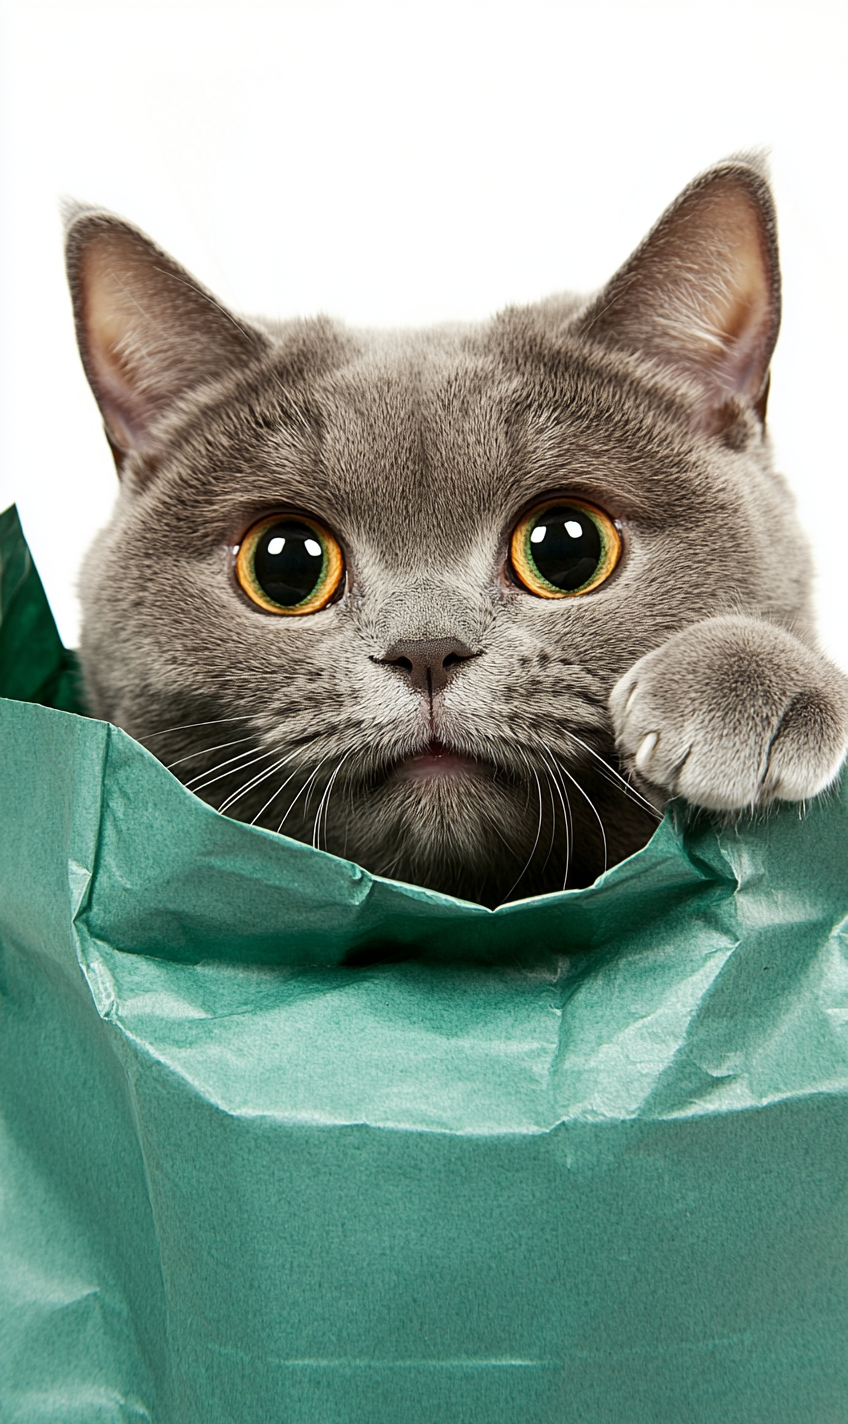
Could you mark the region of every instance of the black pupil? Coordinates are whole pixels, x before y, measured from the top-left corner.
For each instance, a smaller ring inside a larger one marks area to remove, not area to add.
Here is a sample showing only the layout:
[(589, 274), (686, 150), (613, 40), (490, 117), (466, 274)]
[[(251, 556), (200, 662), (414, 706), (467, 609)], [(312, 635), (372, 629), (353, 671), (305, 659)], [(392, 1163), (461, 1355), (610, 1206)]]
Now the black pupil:
[(319, 583), (324, 563), (323, 545), (314, 529), (302, 522), (295, 520), (285, 520), (275, 524), (266, 530), (258, 541), (253, 558), (254, 572), (258, 585), (271, 600), (283, 607), (294, 607), (307, 600), (315, 591)]
[(602, 542), (599, 528), (585, 511), (571, 506), (553, 506), (541, 513), (530, 532), (529, 541), (529, 555), (541, 576), (557, 589), (571, 591), (578, 589), (588, 582), (596, 572), (602, 556)]

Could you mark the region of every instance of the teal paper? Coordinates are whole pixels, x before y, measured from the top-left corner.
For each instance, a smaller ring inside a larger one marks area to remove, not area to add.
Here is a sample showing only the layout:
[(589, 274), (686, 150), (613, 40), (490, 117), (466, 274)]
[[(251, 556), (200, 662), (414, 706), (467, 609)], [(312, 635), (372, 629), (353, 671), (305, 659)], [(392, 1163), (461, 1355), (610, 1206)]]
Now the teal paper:
[[(72, 661), (62, 648), (12, 515), (0, 516), (0, 691), (24, 700), (0, 701), (0, 938), (2, 1145), (0, 1419), (19, 1424), (675, 1424), (842, 1424), (848, 1410), (846, 1187), (848, 793), (727, 830), (668, 816), (648, 846), (588, 889), (521, 902), (495, 912), (384, 879), (305, 846), (218, 816), (120, 730), (37, 702), (79, 706)], [(403, 962), (366, 964), (390, 952)]]

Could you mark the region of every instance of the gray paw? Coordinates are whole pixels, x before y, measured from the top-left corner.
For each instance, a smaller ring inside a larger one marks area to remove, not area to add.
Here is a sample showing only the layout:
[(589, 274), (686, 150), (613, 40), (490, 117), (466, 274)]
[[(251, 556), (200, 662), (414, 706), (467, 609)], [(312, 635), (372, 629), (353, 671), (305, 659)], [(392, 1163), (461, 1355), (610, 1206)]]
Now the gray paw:
[(694, 805), (720, 810), (738, 810), (778, 799), (801, 800), (817, 795), (835, 778), (848, 750), (848, 682), (835, 667), (783, 629), (749, 618), (720, 617), (692, 625), (637, 662), (616, 684), (609, 700), (618, 747), (637, 776), (669, 797), (681, 795)]

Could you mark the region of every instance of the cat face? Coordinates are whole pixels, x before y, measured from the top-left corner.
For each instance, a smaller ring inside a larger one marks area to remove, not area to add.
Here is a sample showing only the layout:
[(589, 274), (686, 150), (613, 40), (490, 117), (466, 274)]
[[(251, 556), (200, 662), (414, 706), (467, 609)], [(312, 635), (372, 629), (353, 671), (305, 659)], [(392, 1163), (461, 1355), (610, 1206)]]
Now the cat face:
[(735, 162), (716, 168), (687, 190), (599, 298), (560, 298), (504, 313), (487, 325), (392, 333), (354, 332), (324, 319), (275, 324), (233, 318), (136, 230), (105, 214), (77, 213), (69, 229), (69, 268), (83, 361), (102, 410), (122, 481), (115, 513), (84, 564), (82, 664), (90, 710), (127, 729), (220, 811), (311, 842), (378, 872), (489, 903), (584, 883), (646, 841), (656, 812), (621, 774), (606, 706), (612, 686), (633, 663), (684, 626), (717, 613), (744, 611), (798, 628), (807, 620), (808, 568), (784, 483), (773, 473), (763, 429), (767, 369), (778, 326), (778, 281), (771, 198), (757, 169)]

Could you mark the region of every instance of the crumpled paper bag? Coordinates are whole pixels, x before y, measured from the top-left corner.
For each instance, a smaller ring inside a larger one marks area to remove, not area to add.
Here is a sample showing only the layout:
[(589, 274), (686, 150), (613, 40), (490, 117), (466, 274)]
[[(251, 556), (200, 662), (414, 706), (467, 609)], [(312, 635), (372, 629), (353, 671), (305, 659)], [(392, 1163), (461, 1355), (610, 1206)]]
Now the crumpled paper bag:
[(119, 729), (39, 702), (81, 711), (73, 657), (62, 649), (13, 512), (0, 516), (0, 693), (0, 762), (0, 938), (2, 1146), (0, 1417), (9, 1424), (584, 1424), (842, 1424), (848, 1407), (846, 1208), (848, 797), (845, 790), (719, 832), (709, 821), (669, 814), (647, 847), (588, 888), (489, 909), (377, 877), (312, 848), (219, 816)]

